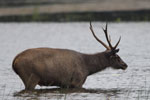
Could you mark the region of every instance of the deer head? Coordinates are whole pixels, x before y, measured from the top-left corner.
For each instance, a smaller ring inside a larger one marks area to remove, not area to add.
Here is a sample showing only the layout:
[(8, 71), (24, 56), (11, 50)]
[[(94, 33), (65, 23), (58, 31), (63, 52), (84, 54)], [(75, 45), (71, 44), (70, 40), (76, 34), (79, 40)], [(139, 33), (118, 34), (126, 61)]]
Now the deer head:
[(95, 34), (93, 30), (93, 28), (91, 22), (90, 23), (90, 29), (95, 39), (106, 48), (106, 51), (105, 52), (110, 66), (115, 69), (121, 69), (125, 70), (127, 68), (127, 64), (121, 59), (117, 53), (119, 52), (119, 49), (117, 49), (118, 44), (120, 43), (121, 37), (119, 39), (115, 46), (112, 46), (111, 41), (110, 35), (108, 38), (107, 26), (107, 22), (106, 25), (105, 30), (103, 27), (103, 30), (105, 34), (105, 36), (109, 46), (107, 46), (104, 42), (99, 39), (98, 38)]

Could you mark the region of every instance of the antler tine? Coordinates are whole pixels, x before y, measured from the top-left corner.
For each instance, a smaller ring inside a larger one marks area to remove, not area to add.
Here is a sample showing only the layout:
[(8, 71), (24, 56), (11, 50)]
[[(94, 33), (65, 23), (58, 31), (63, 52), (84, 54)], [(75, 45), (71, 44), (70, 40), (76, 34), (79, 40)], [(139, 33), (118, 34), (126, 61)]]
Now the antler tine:
[(115, 50), (120, 42), (121, 38), (121, 35), (118, 41), (114, 47), (113, 47)]
[(109, 34), (109, 40), (111, 43), (111, 36)]
[(113, 48), (109, 40), (107, 30), (107, 22), (106, 25), (105, 30), (103, 27), (104, 34), (105, 32), (106, 39), (108, 43), (110, 48), (113, 49)]
[(90, 20), (90, 29), (95, 39), (100, 43), (108, 50), (111, 48), (107, 46), (104, 42), (99, 39), (98, 39), (93, 30), (93, 28), (91, 22)]

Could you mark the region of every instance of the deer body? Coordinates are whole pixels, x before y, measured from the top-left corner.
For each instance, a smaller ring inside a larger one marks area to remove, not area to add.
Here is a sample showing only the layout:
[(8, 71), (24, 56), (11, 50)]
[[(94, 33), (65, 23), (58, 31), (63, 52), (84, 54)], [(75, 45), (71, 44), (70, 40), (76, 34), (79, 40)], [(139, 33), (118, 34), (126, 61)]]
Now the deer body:
[(72, 50), (62, 49), (42, 48), (36, 48), (34, 49), (29, 49), (21, 53), (14, 59), (13, 66), (14, 71), (18, 74), (23, 81), (25, 85), (26, 89), (32, 89), (38, 84), (42, 86), (55, 86), (77, 88), (81, 88), (87, 77), (87, 76), (109, 67), (109, 62), (108, 62), (104, 52), (103, 53), (95, 54), (92, 55), (80, 53)]
[[(54, 85), (62, 87), (81, 87), (85, 80), (88, 74), (88, 72), (86, 68), (82, 54), (71, 50), (60, 49), (42, 48), (37, 48), (33, 49), (30, 49), (23, 52), (16, 57), (13, 63), (13, 68), (23, 81), (24, 82), (27, 89), (34, 88), (34, 86), (38, 84), (43, 86)], [(31, 86), (29, 85), (34, 84)], [(34, 80), (34, 82), (31, 81)]]
[(115, 69), (123, 69), (123, 70), (127, 68), (127, 66), (120, 57), (116, 54), (119, 50), (120, 49), (116, 49), (116, 48), (120, 41), (116, 44), (115, 48), (111, 46), (107, 47), (107, 45), (103, 43), (101, 43), (103, 41), (98, 40), (98, 39), (95, 35), (93, 30), (92, 29), (92, 25), (90, 28), (94, 36), (102, 45), (108, 49), (106, 51), (94, 54), (84, 54), (76, 51), (65, 49), (44, 48), (40, 48), (28, 49), (17, 55), (13, 61), (13, 66), (12, 64), (13, 69), (19, 76), (22, 80), (25, 86), (25, 90), (30, 90), (34, 89), (36, 85), (45, 86), (57, 86), (65, 88), (81, 88), (85, 81), (87, 77), (88, 76), (105, 69), (109, 67), (111, 67)]

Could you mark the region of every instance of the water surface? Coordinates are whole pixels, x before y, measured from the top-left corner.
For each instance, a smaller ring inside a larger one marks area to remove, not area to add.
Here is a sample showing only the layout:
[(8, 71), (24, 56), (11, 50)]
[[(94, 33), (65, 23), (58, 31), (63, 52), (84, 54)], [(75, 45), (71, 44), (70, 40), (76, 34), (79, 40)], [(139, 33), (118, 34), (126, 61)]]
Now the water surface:
[[(94, 39), (89, 29), (89, 23), (80, 23), (0, 23), (0, 85), (0, 96), (1, 100), (149, 100), (150, 98), (150, 36), (150, 23), (144, 22), (132, 23), (134, 22), (126, 23), (109, 23), (108, 31), (112, 38), (112, 43), (115, 44), (118, 40), (121, 35), (122, 39), (118, 47), (120, 48), (120, 52), (118, 53), (121, 57), (128, 65), (128, 69), (124, 71), (120, 70), (107, 69), (103, 71), (90, 76), (87, 79), (81, 90), (77, 90), (59, 89), (55, 87), (43, 87), (37, 86), (35, 91), (31, 93), (17, 93), (24, 89), (24, 86), (21, 80), (14, 72), (11, 65), (14, 58), (18, 53), (26, 49), (31, 48), (42, 47), (63, 48), (72, 49), (84, 53), (93, 53), (100, 52), (106, 49)], [(101, 27), (105, 27), (105, 23), (97, 22), (93, 22), (93, 27), (99, 38), (105, 41), (105, 38)]]

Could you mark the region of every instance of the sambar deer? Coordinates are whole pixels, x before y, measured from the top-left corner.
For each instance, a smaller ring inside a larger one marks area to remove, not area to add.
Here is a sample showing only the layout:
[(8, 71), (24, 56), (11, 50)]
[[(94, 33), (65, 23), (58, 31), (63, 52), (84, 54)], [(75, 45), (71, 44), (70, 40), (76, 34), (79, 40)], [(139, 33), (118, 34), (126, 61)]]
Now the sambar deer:
[(87, 77), (88, 76), (100, 71), (101, 71), (109, 67), (111, 67), (114, 69), (121, 69), (125, 70), (127, 68), (127, 64), (116, 54), (119, 50), (117, 47), (120, 41), (121, 37), (114, 47), (112, 46), (110, 41), (110, 37), (108, 37), (107, 29), (107, 25), (106, 23), (106, 28), (104, 29), (103, 30), (105, 34), (107, 42), (108, 42), (109, 46), (108, 46), (103, 42), (99, 39), (97, 37), (94, 32), (90, 21), (90, 29), (93, 35), (97, 41), (103, 45), (106, 49), (106, 51), (93, 54), (86, 54), (71, 50), (65, 49), (44, 48), (35, 48), (26, 50), (16, 56), (14, 60), (12, 65), (13, 69), (19, 76), (22, 80), (25, 86), (25, 90), (32, 90), (34, 89), (36, 85), (45, 86), (58, 86), (62, 88), (81, 88), (85, 81)]

